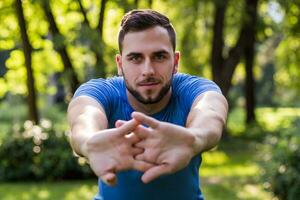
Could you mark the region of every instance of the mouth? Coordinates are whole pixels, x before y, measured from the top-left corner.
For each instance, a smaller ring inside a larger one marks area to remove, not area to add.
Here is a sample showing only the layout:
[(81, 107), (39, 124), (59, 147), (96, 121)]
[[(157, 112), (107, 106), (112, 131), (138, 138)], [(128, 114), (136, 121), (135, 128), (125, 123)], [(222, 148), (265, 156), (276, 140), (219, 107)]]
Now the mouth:
[(138, 86), (145, 86), (146, 87), (159, 85), (160, 83), (160, 81), (155, 79), (149, 79), (142, 81), (138, 83)]
[(160, 84), (157, 82), (149, 82), (147, 83), (143, 83), (137, 84), (140, 86), (154, 86)]

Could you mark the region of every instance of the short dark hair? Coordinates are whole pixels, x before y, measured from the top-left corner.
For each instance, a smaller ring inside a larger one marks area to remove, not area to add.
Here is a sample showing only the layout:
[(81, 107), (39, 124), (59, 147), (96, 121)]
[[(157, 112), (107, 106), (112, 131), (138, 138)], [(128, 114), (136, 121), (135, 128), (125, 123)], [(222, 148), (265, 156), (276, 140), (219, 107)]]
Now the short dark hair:
[(142, 9), (140, 10), (133, 10), (125, 14), (121, 22), (121, 24), (118, 39), (119, 50), (121, 54), (122, 52), (122, 45), (125, 35), (129, 32), (133, 32), (142, 31), (155, 26), (160, 26), (166, 29), (168, 33), (174, 52), (176, 48), (176, 34), (174, 29), (168, 18), (164, 15), (156, 11), (148, 9)]

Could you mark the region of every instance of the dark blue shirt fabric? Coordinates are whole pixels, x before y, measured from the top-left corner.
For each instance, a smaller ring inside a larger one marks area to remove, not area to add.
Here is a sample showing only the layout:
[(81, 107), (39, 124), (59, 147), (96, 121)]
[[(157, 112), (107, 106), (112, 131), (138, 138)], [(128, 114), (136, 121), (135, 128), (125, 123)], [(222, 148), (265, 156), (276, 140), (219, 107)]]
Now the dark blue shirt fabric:
[[(199, 154), (193, 158), (187, 167), (173, 174), (163, 176), (145, 185), (141, 180), (142, 172), (131, 170), (117, 173), (118, 182), (116, 186), (112, 187), (108, 186), (99, 179), (99, 193), (94, 200), (204, 200), (200, 188), (200, 182), (198, 173), (201, 162), (201, 155)], [(181, 126), (185, 126), (188, 114), (196, 97), (205, 92), (210, 91), (215, 91), (221, 93), (219, 87), (212, 81), (202, 78), (180, 73), (174, 75), (172, 83), (172, 96), (167, 106), (157, 113), (150, 115), (158, 120), (172, 123)], [(87, 96), (91, 97), (100, 103), (105, 110), (109, 124), (109, 128), (113, 128), (117, 119), (126, 120), (131, 120), (131, 114), (134, 110), (128, 102), (125, 83), (123, 77), (114, 77), (106, 79), (93, 79), (81, 85), (76, 92), (74, 96)]]

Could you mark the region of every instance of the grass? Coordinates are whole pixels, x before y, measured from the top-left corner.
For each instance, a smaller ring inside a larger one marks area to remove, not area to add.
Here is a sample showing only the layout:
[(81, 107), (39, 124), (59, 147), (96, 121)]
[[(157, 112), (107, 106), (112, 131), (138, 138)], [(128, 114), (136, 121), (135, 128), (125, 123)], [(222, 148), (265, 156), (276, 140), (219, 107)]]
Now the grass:
[(37, 183), (32, 182), (30, 183), (0, 183), (0, 199), (3, 200), (63, 200), (73, 200), (77, 199), (84, 200), (91, 200), (96, 193), (97, 189), (97, 180), (91, 181), (69, 181), (46, 183), (47, 182)]
[(257, 150), (256, 143), (250, 141), (233, 138), (228, 141), (221, 143), (218, 149), (203, 154), (203, 163), (200, 171), (200, 175), (202, 178), (202, 186), (204, 195), (207, 199), (220, 200), (244, 199), (251, 200), (258, 200), (271, 199), (272, 195), (264, 190), (259, 180), (260, 169), (257, 163)]
[[(299, 118), (300, 116), (300, 108), (285, 108), (281, 107), (281, 108), (264, 107), (262, 108), (256, 108), (255, 112), (257, 119), (258, 124), (262, 127), (263, 127), (265, 131), (273, 131), (280, 127), (284, 128), (285, 127), (289, 127), (292, 120), (293, 119), (297, 117)], [(235, 136), (239, 136), (244, 133), (247, 132), (247, 128), (244, 123), (245, 119), (245, 113), (243, 109), (241, 108), (237, 108), (232, 110), (231, 111), (228, 118), (227, 126), (231, 135)]]

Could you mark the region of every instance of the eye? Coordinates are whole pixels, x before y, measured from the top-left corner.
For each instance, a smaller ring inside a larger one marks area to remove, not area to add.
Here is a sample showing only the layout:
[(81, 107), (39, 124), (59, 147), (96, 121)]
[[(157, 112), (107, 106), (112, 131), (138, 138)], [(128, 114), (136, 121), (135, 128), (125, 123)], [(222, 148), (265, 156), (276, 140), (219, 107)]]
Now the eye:
[(138, 63), (142, 61), (142, 57), (139, 55), (133, 55), (128, 58), (129, 61), (134, 63)]
[(166, 58), (167, 60), (167, 56), (164, 54), (157, 54), (154, 56), (154, 60), (160, 62), (165, 60)]

